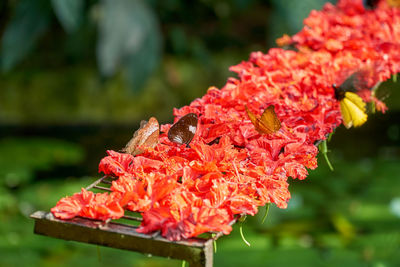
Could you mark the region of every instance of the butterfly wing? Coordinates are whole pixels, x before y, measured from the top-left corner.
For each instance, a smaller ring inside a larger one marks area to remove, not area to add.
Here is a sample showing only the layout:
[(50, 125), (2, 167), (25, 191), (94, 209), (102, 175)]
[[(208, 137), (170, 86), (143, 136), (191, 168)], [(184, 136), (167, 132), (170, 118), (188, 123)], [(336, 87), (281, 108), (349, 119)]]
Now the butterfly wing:
[(346, 92), (344, 99), (340, 102), (340, 107), (343, 119), (344, 124), (346, 128), (350, 128), (352, 126), (356, 127), (360, 126), (366, 122), (368, 115), (367, 117), (366, 110), (366, 105), (364, 101), (357, 94), (350, 92)]
[(349, 100), (358, 107), (361, 111), (366, 112), (366, 104), (361, 97), (354, 93), (350, 92), (346, 92), (345, 97), (345, 98)]
[(352, 126), (356, 127), (360, 126), (365, 123), (367, 119), (366, 108), (366, 104), (361, 97), (356, 94), (358, 91), (372, 88), (368, 85), (373, 83), (375, 73), (373, 68), (367, 67), (355, 72), (349, 76), (339, 87), (333, 86), (335, 90), (335, 97), (340, 103), (340, 108), (344, 124), (346, 128), (350, 128)]
[(274, 133), (280, 129), (281, 125), (281, 124), (274, 110), (274, 106), (270, 106), (265, 109), (260, 119), (257, 118), (254, 113), (252, 113), (245, 105), (245, 109), (249, 118), (255, 127), (255, 128), (259, 133), (264, 134), (270, 134)]
[(156, 118), (152, 117), (148, 121), (141, 121), (140, 128), (136, 131), (131, 139), (127, 144), (123, 150), (125, 152), (134, 155), (140, 154), (144, 152), (145, 147), (154, 147), (158, 143), (159, 133), (159, 124)]
[(363, 0), (363, 4), (366, 9), (375, 9), (378, 3), (378, 0)]
[(387, 0), (388, 5), (392, 7), (399, 7), (400, 5), (400, 0)]
[(259, 123), (259, 119), (256, 117), (254, 113), (249, 110), (247, 106), (245, 106), (245, 109), (248, 116), (250, 120), (255, 127), (257, 131), (259, 131), (258, 127)]
[(354, 72), (345, 79), (339, 86), (335, 88), (335, 93), (336, 97), (338, 100), (342, 100), (344, 97), (345, 92), (355, 92), (358, 90), (355, 88), (359, 88), (361, 85), (360, 72)]
[(340, 103), (340, 110), (342, 115), (343, 123), (344, 124), (346, 128), (348, 128), (352, 127), (353, 124), (350, 113), (349, 108), (346, 104), (347, 102), (343, 100), (341, 100)]
[(280, 121), (277, 116), (274, 109), (274, 106), (270, 105), (264, 111), (261, 117), (260, 121), (263, 128), (268, 130), (270, 133), (274, 133), (278, 131), (281, 127), (281, 125)]
[(172, 142), (189, 145), (189, 144), (192, 140), (196, 132), (197, 128), (198, 119), (197, 114), (193, 113), (189, 113), (184, 116), (180, 119), (174, 124), (173, 124), (168, 132), (168, 139)]

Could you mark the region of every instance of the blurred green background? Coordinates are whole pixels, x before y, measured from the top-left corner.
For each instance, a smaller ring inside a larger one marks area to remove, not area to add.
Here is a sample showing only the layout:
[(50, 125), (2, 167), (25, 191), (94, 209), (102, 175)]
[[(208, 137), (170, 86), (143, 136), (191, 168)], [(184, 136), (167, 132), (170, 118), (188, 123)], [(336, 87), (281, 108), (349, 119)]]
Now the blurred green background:
[[(0, 2), (0, 30), (1, 36), (0, 69), (0, 266), (180, 266), (181, 262), (112, 249), (33, 235), (33, 222), (28, 215), (37, 210), (48, 210), (62, 197), (78, 191), (99, 177), (96, 167), (107, 149), (121, 149), (142, 120), (155, 115), (161, 123), (172, 122), (172, 107), (180, 107), (203, 95), (209, 86), (222, 87), (230, 75), (228, 67), (247, 59), (250, 52), (259, 50), (266, 52), (283, 33), (293, 34), (301, 29), (302, 21), (312, 9), (320, 9), (325, 1), (319, 0), (292, 1), (286, 0), (201, 0), (197, 1), (183, 0), (5, 0)], [(244, 226), (245, 235), (251, 246), (247, 247), (241, 239), (237, 227), (230, 235), (219, 239), (214, 264), (218, 266), (400, 266), (400, 84), (388, 81), (382, 85), (381, 92), (389, 108), (389, 113), (372, 115), (362, 128), (347, 130), (340, 127), (329, 144), (331, 160), (335, 168), (334, 172), (329, 171), (323, 159), (319, 159), (319, 167), (304, 181), (290, 180), (291, 199), (288, 209), (282, 210), (272, 207), (265, 223), (261, 224), (262, 208), (257, 216), (248, 218)]]

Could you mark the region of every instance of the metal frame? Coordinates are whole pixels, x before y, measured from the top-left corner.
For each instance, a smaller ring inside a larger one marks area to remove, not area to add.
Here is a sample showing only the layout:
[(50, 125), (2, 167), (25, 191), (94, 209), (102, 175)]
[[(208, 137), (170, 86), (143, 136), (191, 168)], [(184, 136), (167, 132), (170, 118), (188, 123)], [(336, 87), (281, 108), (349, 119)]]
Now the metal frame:
[[(47, 236), (68, 240), (100, 245), (115, 248), (133, 251), (151, 255), (183, 260), (187, 261), (191, 267), (213, 267), (213, 242), (223, 234), (221, 233), (208, 233), (206, 238), (192, 238), (180, 241), (170, 241), (164, 238), (157, 232), (151, 235), (143, 234), (136, 232), (137, 226), (133, 225), (132, 222), (137, 223), (143, 219), (141, 217), (125, 215), (122, 219), (109, 221), (101, 221), (78, 217), (68, 220), (63, 220), (55, 218), (50, 212), (36, 211), (30, 217), (35, 220), (34, 233)], [(109, 187), (114, 178), (108, 177), (103, 177), (86, 188), (90, 190), (96, 189), (102, 191), (111, 191)], [(233, 220), (231, 224), (236, 223)]]

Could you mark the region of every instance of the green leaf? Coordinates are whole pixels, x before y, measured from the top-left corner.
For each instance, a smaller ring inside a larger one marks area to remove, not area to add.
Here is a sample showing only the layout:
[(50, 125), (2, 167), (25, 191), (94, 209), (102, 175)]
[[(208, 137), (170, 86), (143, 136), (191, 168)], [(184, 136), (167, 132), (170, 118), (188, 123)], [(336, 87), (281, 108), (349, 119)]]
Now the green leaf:
[(70, 33), (74, 32), (79, 26), (82, 20), (84, 5), (84, 0), (52, 0), (51, 2), (55, 13), (58, 19), (66, 31)]
[(51, 8), (48, 0), (20, 0), (17, 5), (14, 16), (6, 27), (1, 43), (1, 69), (4, 71), (9, 71), (27, 55), (32, 49), (39, 38), (46, 30), (50, 21)]
[(161, 35), (158, 23), (155, 15), (151, 9), (142, 0), (101, 0), (102, 7), (101, 16), (99, 23), (99, 38), (97, 48), (97, 56), (100, 72), (107, 77), (114, 75), (121, 67), (127, 77), (132, 83), (134, 91), (141, 87), (158, 64), (161, 54)]

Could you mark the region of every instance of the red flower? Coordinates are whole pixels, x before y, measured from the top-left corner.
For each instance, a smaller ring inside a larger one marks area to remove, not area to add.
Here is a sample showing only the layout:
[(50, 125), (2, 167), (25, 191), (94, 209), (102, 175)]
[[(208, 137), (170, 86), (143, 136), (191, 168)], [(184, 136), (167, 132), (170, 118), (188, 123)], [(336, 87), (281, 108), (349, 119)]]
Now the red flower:
[[(255, 215), (259, 207), (271, 202), (285, 209), (290, 198), (288, 177), (305, 179), (309, 170), (317, 167), (317, 148), (315, 142), (326, 138), (342, 121), (339, 105), (332, 84), (340, 84), (351, 74), (358, 71), (364, 72), (361, 88), (357, 88), (364, 101), (375, 103), (376, 109), (385, 113), (386, 106), (372, 94), (370, 88), (400, 71), (400, 9), (388, 7), (382, 0), (375, 10), (365, 10), (361, 0), (340, 0), (337, 6), (327, 3), (321, 11), (312, 11), (305, 21), (305, 27), (293, 37), (285, 36), (276, 41), (281, 45), (294, 45), (298, 51), (285, 50), (280, 48), (270, 49), (268, 53), (252, 52), (249, 60), (229, 68), (238, 74), (238, 78), (230, 78), (221, 90), (211, 86), (203, 97), (195, 100), (189, 105), (173, 111), (176, 120), (190, 112), (198, 115), (197, 131), (189, 147), (170, 142), (167, 136), (170, 124), (162, 125), (158, 144), (153, 147), (144, 148), (143, 153), (135, 156), (111, 151), (99, 163), (99, 171), (118, 178), (111, 186), (112, 193), (95, 194), (85, 190), (70, 197), (61, 199), (51, 211), (58, 218), (66, 219), (81, 216), (103, 220), (121, 217), (125, 209), (143, 213), (143, 221), (137, 232), (146, 233), (157, 231), (170, 240), (178, 240), (191, 237), (209, 231), (221, 231), (227, 235), (231, 230), (230, 223), (237, 214)], [(260, 115), (266, 107), (273, 105), (282, 127), (275, 133), (265, 135), (257, 132), (245, 111), (245, 104)]]
[(51, 212), (57, 217), (63, 219), (69, 219), (74, 217), (79, 216), (97, 219), (101, 220), (114, 219), (122, 217), (124, 213), (124, 211), (117, 201), (113, 199), (114, 195), (110, 195), (106, 193), (100, 194), (95, 194), (82, 188), (81, 193), (77, 193), (70, 197), (63, 198), (58, 202), (56, 206), (51, 209)]

